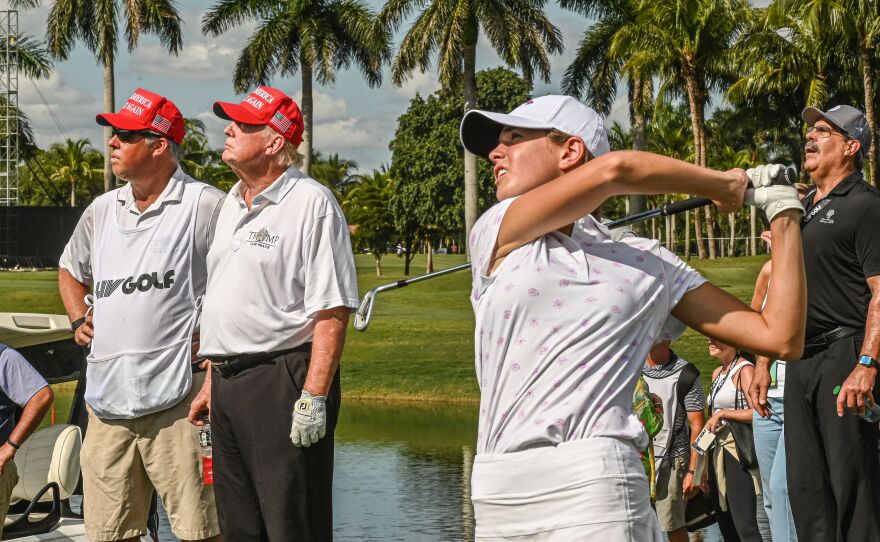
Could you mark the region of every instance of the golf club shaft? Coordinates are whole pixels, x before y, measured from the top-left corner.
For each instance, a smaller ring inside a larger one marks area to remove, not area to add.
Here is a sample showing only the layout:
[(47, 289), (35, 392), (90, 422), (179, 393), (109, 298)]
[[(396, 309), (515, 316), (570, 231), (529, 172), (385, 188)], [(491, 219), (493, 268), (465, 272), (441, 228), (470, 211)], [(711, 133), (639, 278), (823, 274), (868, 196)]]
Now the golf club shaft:
[[(357, 331), (364, 331), (369, 324), (371, 318), (376, 296), (383, 291), (401, 288), (413, 283), (471, 268), (470, 262), (422, 275), (386, 284), (375, 287), (367, 292), (355, 313), (354, 326)], [(683, 201), (667, 204), (661, 207), (619, 219), (606, 224), (607, 227), (612, 228), (628, 225), (658, 216), (667, 216), (711, 204), (710, 199), (700, 198), (691, 198)]]

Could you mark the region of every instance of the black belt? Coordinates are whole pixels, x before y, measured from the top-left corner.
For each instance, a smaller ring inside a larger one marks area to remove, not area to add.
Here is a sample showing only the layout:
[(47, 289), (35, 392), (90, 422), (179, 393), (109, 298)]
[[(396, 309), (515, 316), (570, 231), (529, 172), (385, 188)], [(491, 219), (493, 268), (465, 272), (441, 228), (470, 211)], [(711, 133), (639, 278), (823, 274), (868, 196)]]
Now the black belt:
[(278, 357), (295, 352), (307, 353), (311, 353), (312, 349), (312, 343), (308, 342), (293, 348), (277, 351), (253, 353), (228, 356), (215, 356), (210, 358), (212, 367), (224, 378), (229, 378), (248, 368), (265, 363), (267, 363)]
[(862, 332), (862, 329), (843, 326), (840, 326), (831, 330), (808, 339), (805, 343), (804, 351), (802, 359), (810, 358), (825, 350), (833, 343), (852, 336)]

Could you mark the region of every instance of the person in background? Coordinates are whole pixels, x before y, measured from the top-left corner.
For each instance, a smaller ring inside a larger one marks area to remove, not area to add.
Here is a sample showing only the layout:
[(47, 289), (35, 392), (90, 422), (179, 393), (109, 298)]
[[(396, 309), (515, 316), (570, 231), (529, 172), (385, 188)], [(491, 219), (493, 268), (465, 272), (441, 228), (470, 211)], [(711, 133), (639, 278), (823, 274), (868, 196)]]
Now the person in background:
[[(748, 389), (749, 399), (754, 408), (753, 417), (754, 442), (760, 469), (764, 510), (769, 521), (773, 540), (778, 542), (797, 541), (797, 536), (789, 499), (786, 472), (786, 450), (783, 436), (784, 420), (784, 396), (785, 376), (787, 364), (785, 360), (772, 360), (758, 355), (751, 384)], [(772, 263), (768, 261), (763, 266), (757, 279), (751, 305), (754, 310), (761, 310), (766, 299)], [(761, 233), (761, 238), (771, 249), (771, 235), (769, 230)]]
[[(7, 345), (0, 343), (0, 536), (2, 536), (4, 521), (9, 507), (12, 491), (18, 481), (18, 477), (14, 457), (19, 448), (40, 424), (54, 399), (54, 394), (46, 381), (20, 353)], [(16, 412), (21, 408), (21, 415), (16, 418)]]
[(647, 357), (641, 373), (650, 387), (663, 400), (664, 428), (654, 441), (658, 486), (656, 508), (661, 527), (671, 542), (686, 542), (688, 537), (685, 520), (686, 502), (696, 494), (705, 480), (694, 480), (698, 453), (690, 447), (704, 426), (706, 402), (699, 371), (693, 364), (677, 356), (670, 348), (670, 340), (663, 340), (652, 348)]
[(741, 462), (732, 432), (726, 420), (751, 424), (752, 414), (746, 396), (753, 375), (754, 365), (731, 346), (709, 338), (709, 355), (718, 359), (722, 364), (713, 371), (709, 403), (710, 416), (704, 427), (717, 434), (709, 467), (709, 478), (710, 494), (716, 509), (719, 526), (725, 541), (762, 542), (757, 522), (757, 495), (761, 492), (759, 474), (753, 469), (749, 469)]

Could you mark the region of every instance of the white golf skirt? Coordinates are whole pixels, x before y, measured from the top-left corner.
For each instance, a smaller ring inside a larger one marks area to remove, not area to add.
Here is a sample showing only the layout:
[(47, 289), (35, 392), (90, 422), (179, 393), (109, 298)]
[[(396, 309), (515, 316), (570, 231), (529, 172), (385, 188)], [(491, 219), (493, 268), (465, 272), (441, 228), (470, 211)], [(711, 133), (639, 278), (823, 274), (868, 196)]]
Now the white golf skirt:
[(601, 437), (575, 441), (508, 454), (480, 454), (474, 460), (472, 480), (472, 498), (476, 522), (475, 535), (478, 542), (507, 541), (559, 541), (596, 540), (604, 542), (659, 542), (663, 540), (656, 514), (650, 506), (648, 481), (637, 450), (630, 441)]

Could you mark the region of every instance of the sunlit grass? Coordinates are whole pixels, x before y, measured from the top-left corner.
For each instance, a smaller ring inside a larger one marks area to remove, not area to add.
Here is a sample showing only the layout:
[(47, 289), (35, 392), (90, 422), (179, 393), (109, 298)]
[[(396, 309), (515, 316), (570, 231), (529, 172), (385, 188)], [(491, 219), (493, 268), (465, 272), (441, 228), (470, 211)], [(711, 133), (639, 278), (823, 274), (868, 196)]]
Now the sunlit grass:
[[(365, 332), (357, 332), (350, 326), (342, 363), (342, 381), (345, 396), (385, 400), (414, 399), (473, 401), (478, 397), (473, 360), (473, 315), (469, 300), (470, 273), (463, 271), (381, 294), (377, 298), (371, 324)], [(57, 274), (53, 272), (0, 272), (0, 311), (64, 313), (57, 289)], [(767, 256), (709, 261), (690, 260), (692, 264), (711, 281), (745, 301), (750, 300), (755, 278)], [(376, 277), (373, 257), (359, 254), (356, 259), (361, 296), (372, 287), (405, 278), (402, 259), (392, 255), (382, 258), (383, 277)], [(706, 339), (690, 330), (672, 346), (677, 353), (700, 368), (705, 384), (716, 362), (707, 355)], [(466, 262), (463, 256), (435, 255), (435, 270)], [(413, 264), (411, 277), (425, 272), (425, 255), (417, 255)]]

